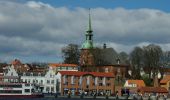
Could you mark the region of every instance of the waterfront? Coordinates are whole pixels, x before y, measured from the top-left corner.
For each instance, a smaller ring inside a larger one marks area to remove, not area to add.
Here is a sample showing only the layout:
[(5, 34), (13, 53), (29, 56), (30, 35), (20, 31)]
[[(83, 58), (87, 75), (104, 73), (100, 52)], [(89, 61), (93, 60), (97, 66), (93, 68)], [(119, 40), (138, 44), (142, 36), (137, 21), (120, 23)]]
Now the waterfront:
[[(60, 96), (57, 98), (52, 97), (54, 96), (48, 96), (50, 97), (38, 98), (0, 98), (0, 100), (95, 100), (93, 99), (99, 100), (149, 100), (148, 97), (143, 97), (143, 99), (139, 98), (141, 97), (134, 99), (132, 98), (134, 97), (128, 97), (130, 98), (126, 99), (126, 97), (119, 97), (119, 99), (117, 99), (114, 97), (110, 97), (107, 99), (103, 96), (98, 96), (95, 98), (94, 98), (91, 96), (85, 96), (85, 97), (81, 99), (80, 96), (76, 96), (69, 98), (66, 96)], [(161, 98), (157, 99), (155, 97), (151, 97), (151, 100), (170, 100), (170, 98), (166, 99)]]

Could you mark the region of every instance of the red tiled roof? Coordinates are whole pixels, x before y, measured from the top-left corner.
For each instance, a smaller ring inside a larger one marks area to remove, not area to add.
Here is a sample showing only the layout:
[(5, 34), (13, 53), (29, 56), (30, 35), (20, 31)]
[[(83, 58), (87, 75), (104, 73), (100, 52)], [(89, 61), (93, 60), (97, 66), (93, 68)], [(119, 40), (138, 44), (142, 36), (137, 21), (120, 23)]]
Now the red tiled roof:
[(67, 75), (80, 76), (84, 75), (86, 72), (73, 71), (58, 71), (63, 75)]
[(136, 84), (138, 88), (139, 87), (145, 87), (145, 84), (143, 80), (127, 80), (128, 82), (128, 84)]
[(77, 67), (79, 65), (73, 64), (64, 64), (54, 63), (50, 63), (49, 66), (54, 67)]
[(109, 73), (95, 72), (87, 72), (73, 71), (58, 71), (63, 75), (70, 75), (79, 76), (90, 75), (100, 77), (114, 77), (114, 74), (113, 73)]
[(163, 87), (142, 87), (138, 89), (142, 92), (155, 93), (168, 93), (167, 89)]
[(166, 82), (170, 81), (170, 75), (167, 75), (164, 77), (163, 78), (160, 82), (161, 83), (168, 83)]
[(11, 64), (14, 65), (21, 65), (22, 64), (20, 60), (16, 59), (12, 61)]

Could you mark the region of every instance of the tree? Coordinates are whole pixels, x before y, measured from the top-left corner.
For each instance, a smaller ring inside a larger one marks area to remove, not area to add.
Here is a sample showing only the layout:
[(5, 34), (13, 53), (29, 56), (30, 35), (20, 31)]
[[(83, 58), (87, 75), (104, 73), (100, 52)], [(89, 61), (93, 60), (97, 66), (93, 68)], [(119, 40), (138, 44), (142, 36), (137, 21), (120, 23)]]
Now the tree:
[(130, 63), (131, 61), (130, 65), (131, 63), (132, 73), (132, 78), (135, 79), (140, 79), (141, 78), (140, 74), (140, 70), (143, 65), (143, 49), (139, 47), (135, 47), (134, 49), (130, 54)]
[(64, 63), (71, 64), (79, 64), (80, 51), (78, 45), (74, 44), (67, 44), (69, 45), (65, 47), (63, 49), (62, 47), (62, 52), (64, 60)]
[(129, 64), (129, 55), (125, 52), (120, 52), (119, 55), (120, 59), (121, 57), (124, 62), (125, 60), (125, 64)]
[(153, 78), (154, 84), (154, 86), (158, 86), (158, 76), (157, 78), (159, 71), (160, 73), (160, 69), (161, 63), (160, 63), (162, 55), (162, 48), (161, 50), (160, 46), (152, 44), (149, 45), (145, 47), (144, 48), (144, 63), (146, 68), (147, 68), (149, 75), (149, 79)]
[(165, 51), (167, 52), (163, 52), (163, 54), (161, 58), (161, 61), (162, 67), (169, 67), (170, 65), (170, 51)]
[(145, 74), (141, 76), (141, 78), (144, 82), (146, 85), (147, 86), (152, 86), (153, 84), (152, 85), (152, 80), (150, 79), (149, 78), (148, 74)]

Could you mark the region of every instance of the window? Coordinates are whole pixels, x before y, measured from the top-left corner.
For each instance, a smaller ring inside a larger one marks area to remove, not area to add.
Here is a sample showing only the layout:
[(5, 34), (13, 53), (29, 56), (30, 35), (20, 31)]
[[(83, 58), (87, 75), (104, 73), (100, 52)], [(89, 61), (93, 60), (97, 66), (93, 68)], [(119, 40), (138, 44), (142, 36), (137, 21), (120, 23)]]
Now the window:
[(25, 89), (24, 91), (27, 93), (31, 92), (30, 91), (30, 89)]
[(51, 87), (51, 92), (54, 92), (54, 87)]
[(13, 72), (12, 71), (11, 76), (13, 76)]
[(107, 83), (107, 86), (110, 86), (110, 83)]
[(110, 80), (109, 76), (108, 78), (107, 76), (107, 80)]
[(4, 93), (17, 94), (21, 94), (22, 92), (22, 90), (10, 90), (12, 91), (6, 90), (0, 90), (0, 93), (4, 94), (2, 93)]
[(35, 83), (35, 80), (33, 80), (33, 83)]
[(26, 87), (31, 85), (29, 84), (25, 84)]
[(104, 84), (100, 83), (99, 82), (99, 86), (102, 86)]
[(41, 76), (41, 73), (38, 73), (38, 76)]
[(50, 82), (50, 80), (47, 80), (48, 85)]
[(66, 81), (64, 85), (68, 85), (68, 81), (67, 83)]
[(54, 84), (54, 80), (51, 80), (51, 84)]
[(50, 88), (48, 87), (46, 87), (46, 91), (49, 92)]
[(86, 85), (86, 88), (89, 88), (89, 85)]
[(102, 77), (98, 78), (101, 80), (102, 80)]
[(41, 80), (41, 84), (43, 84), (43, 80)]
[(26, 73), (24, 71), (23, 76), (26, 76)]
[(38, 83), (38, 80), (36, 80), (36, 83)]

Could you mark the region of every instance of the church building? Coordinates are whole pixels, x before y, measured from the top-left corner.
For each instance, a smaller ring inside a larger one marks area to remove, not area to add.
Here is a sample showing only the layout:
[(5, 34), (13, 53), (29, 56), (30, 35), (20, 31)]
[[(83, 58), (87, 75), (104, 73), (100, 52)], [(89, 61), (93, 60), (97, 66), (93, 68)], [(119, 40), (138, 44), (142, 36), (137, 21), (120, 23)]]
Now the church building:
[(118, 81), (121, 80), (125, 79), (126, 75), (127, 77), (129, 65), (127, 65), (125, 61), (119, 56), (113, 48), (107, 48), (106, 44), (103, 45), (103, 48), (100, 48), (94, 47), (93, 42), (93, 32), (91, 23), (91, 19), (90, 10), (89, 11), (89, 15), (88, 28), (85, 34), (85, 41), (82, 45), (80, 56), (80, 70), (84, 72), (111, 72), (115, 75), (114, 76), (118, 78)]

